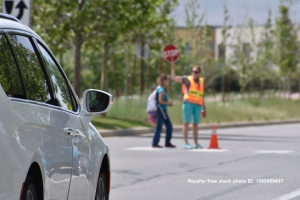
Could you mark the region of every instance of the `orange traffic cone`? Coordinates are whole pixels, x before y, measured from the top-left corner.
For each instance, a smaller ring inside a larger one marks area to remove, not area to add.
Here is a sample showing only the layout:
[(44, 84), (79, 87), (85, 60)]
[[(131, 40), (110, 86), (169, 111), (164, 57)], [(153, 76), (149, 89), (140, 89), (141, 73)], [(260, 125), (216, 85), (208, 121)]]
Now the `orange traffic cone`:
[(217, 134), (216, 130), (217, 128), (214, 124), (212, 127), (212, 131), (210, 143), (209, 149), (219, 149), (218, 142)]

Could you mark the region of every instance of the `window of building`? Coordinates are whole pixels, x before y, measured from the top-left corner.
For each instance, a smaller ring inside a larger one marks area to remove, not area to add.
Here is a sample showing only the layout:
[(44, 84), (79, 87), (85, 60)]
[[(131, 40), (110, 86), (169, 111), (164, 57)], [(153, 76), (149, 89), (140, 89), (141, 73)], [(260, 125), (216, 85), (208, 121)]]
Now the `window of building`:
[(208, 51), (213, 52), (215, 51), (215, 43), (212, 41), (208, 41), (210, 42), (207, 42)]
[(238, 46), (237, 45), (233, 45), (232, 48), (232, 56), (234, 60), (237, 60), (238, 56)]
[(185, 48), (184, 51), (185, 55), (188, 56), (191, 54), (192, 48), (189, 42), (186, 42)]
[(219, 59), (225, 59), (226, 49), (225, 45), (220, 44), (219, 46), (218, 44), (218, 55)]
[(262, 54), (262, 45), (258, 45), (256, 50), (257, 52), (257, 56), (258, 56)]
[(246, 59), (249, 59), (250, 57), (250, 44), (248, 43), (243, 43), (243, 53)]

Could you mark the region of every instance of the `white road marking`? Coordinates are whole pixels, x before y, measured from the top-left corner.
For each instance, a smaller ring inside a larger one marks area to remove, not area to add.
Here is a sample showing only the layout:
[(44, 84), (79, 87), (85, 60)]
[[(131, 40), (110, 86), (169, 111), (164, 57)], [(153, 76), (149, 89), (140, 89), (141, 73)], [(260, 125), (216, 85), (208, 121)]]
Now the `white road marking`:
[(164, 148), (160, 148), (146, 147), (132, 147), (124, 149), (127, 150), (132, 150), (147, 151), (151, 151), (164, 150)]
[(125, 148), (125, 150), (129, 150), (142, 151), (155, 151), (168, 150), (172, 151), (177, 150), (181, 150), (193, 152), (225, 152), (230, 150), (226, 149), (189, 149), (173, 148), (161, 148), (145, 147), (132, 147), (128, 148)]
[(259, 151), (255, 151), (255, 153), (264, 154), (285, 154), (292, 153), (295, 151), (289, 150), (257, 150)]
[(300, 196), (300, 188), (296, 190), (289, 193), (273, 199), (271, 200), (289, 200), (294, 198)]
[(227, 149), (192, 149), (189, 151), (196, 152), (225, 152), (230, 150)]

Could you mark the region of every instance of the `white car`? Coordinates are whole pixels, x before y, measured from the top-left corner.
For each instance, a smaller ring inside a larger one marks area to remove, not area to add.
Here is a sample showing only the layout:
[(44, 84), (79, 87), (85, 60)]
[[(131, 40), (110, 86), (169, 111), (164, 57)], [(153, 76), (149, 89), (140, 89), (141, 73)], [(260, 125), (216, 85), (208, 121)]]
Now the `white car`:
[(108, 111), (112, 104), (112, 95), (102, 91), (90, 89), (84, 92), (81, 105), (62, 69), (45, 43), (35, 32), (10, 15), (0, 14), (0, 128), (0, 200), (67, 200), (109, 200), (110, 180), (110, 170), (109, 149), (96, 129), (90, 122), (94, 115)]

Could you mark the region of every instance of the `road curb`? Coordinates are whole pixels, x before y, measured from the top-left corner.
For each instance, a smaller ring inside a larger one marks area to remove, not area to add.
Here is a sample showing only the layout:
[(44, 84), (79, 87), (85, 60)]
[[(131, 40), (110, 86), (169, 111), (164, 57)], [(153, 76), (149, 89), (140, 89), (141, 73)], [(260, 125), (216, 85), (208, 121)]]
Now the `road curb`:
[[(234, 128), (243, 127), (250, 127), (261, 126), (274, 125), (289, 124), (300, 123), (300, 119), (290, 119), (288, 120), (281, 120), (265, 121), (245, 122), (224, 123), (216, 124), (218, 129)], [(100, 133), (102, 137), (113, 137), (117, 136), (120, 137), (127, 136), (131, 136), (143, 134), (152, 133), (154, 132), (154, 127), (148, 128), (143, 127), (139, 128), (128, 129), (114, 130), (98, 130)], [(199, 126), (199, 130), (206, 130), (211, 129), (212, 124), (200, 124)], [(173, 127), (173, 131), (178, 132), (182, 130), (182, 126), (177, 125)], [(190, 125), (190, 130), (192, 130), (192, 128)]]

